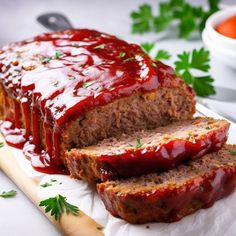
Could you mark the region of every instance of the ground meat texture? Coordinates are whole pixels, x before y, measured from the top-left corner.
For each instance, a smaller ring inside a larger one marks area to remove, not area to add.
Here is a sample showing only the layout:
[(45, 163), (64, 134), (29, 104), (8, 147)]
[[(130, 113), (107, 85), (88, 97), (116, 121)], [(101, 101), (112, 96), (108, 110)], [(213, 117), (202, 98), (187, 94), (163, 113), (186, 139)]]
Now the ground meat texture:
[(81, 178), (90, 182), (95, 182), (100, 180), (104, 181), (124, 177), (138, 176), (142, 174), (166, 170), (173, 168), (182, 162), (189, 159), (195, 159), (199, 158), (208, 152), (220, 149), (226, 141), (229, 124), (227, 121), (210, 118), (201, 117), (184, 121), (176, 121), (168, 125), (154, 129), (147, 129), (135, 132), (129, 132), (129, 134), (123, 134), (118, 137), (106, 139), (93, 146), (77, 149), (73, 149), (66, 153), (66, 163), (73, 178)]
[(236, 184), (236, 145), (225, 145), (222, 149), (214, 153), (205, 155), (203, 158), (183, 164), (172, 170), (159, 174), (150, 174), (132, 178), (114, 181), (108, 181), (103, 183), (97, 184), (98, 191), (107, 209), (113, 215), (121, 218), (131, 223), (162, 222), (171, 222), (179, 220), (185, 216), (190, 214), (201, 208), (206, 208), (212, 206), (214, 202), (228, 195), (235, 190)]
[[(168, 124), (173, 121), (191, 119), (195, 111), (195, 95), (193, 91), (182, 79), (177, 76), (172, 68), (159, 61), (152, 60), (138, 45), (130, 44), (111, 35), (88, 29), (72, 29), (62, 32), (43, 34), (28, 40), (10, 44), (2, 48), (0, 55), (0, 100), (3, 96), (4, 103), (0, 103), (0, 116), (14, 123), (12, 127), (25, 128), (27, 140), (31, 136), (37, 152), (47, 150), (49, 155), (57, 165), (66, 164), (65, 157), (65, 152), (73, 148), (81, 148), (93, 145), (106, 138), (120, 136), (123, 132), (127, 134)], [(122, 51), (125, 57), (119, 57)], [(19, 114), (15, 114), (16, 109)]]

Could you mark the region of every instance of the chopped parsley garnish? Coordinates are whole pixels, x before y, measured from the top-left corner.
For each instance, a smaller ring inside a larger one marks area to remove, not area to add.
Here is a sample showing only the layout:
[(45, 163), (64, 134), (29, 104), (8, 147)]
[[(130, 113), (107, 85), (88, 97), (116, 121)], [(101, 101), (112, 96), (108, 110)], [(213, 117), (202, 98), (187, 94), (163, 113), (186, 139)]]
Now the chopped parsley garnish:
[(55, 179), (50, 179), (51, 182), (57, 182), (57, 180)]
[(121, 58), (125, 57), (126, 53), (124, 52), (120, 52), (119, 55), (120, 59)]
[(125, 62), (134, 61), (134, 59), (135, 58), (131, 57), (126, 59), (122, 62)]
[(45, 207), (45, 213), (51, 212), (49, 214), (55, 218), (55, 220), (59, 220), (64, 212), (67, 214), (78, 215), (79, 211), (78, 207), (67, 202), (67, 198), (62, 196), (59, 194), (54, 197), (49, 198), (41, 201), (39, 205), (40, 206)]
[(149, 4), (143, 4), (139, 6), (138, 10), (132, 12), (130, 16), (132, 20), (132, 33), (137, 33), (141, 34), (147, 32), (160, 32), (166, 30), (168, 26), (175, 22), (177, 23), (177, 27), (179, 32), (179, 37), (184, 38), (189, 38), (193, 32), (204, 30), (205, 22), (210, 15), (215, 12), (219, 10), (219, 6), (220, 0), (208, 0), (208, 10), (204, 10), (204, 8), (200, 6), (194, 6), (189, 3), (185, 0), (171, 0), (159, 3), (159, 13), (155, 16), (152, 11), (152, 6)]
[(73, 43), (72, 46), (79, 47), (80, 46), (79, 43)]
[(5, 192), (5, 191), (1, 193), (3, 194), (0, 194), (0, 197), (5, 198), (10, 198), (16, 196), (17, 192), (18, 191), (13, 190), (9, 190), (11, 191)]
[(44, 183), (40, 185), (40, 186), (44, 188), (51, 186), (52, 186), (52, 184), (47, 182)]
[(229, 150), (229, 153), (234, 156), (236, 156), (236, 150)]
[(76, 78), (72, 76), (71, 76), (67, 78), (69, 79), (67, 80), (74, 80)]
[(200, 184), (199, 188), (201, 192), (204, 192), (205, 190), (203, 186), (201, 185)]
[(104, 49), (105, 48), (105, 44), (101, 44), (96, 46), (92, 49)]
[(195, 49), (191, 52), (182, 52), (184, 53), (178, 55), (178, 61), (175, 62), (176, 70), (177, 74), (183, 78), (186, 83), (192, 86), (198, 96), (202, 96), (203, 97), (215, 94), (215, 90), (213, 86), (213, 83), (214, 79), (208, 74), (201, 76), (194, 76), (192, 72), (193, 70), (202, 72), (200, 73), (209, 72), (210, 66), (210, 64), (209, 51), (204, 49), (205, 48), (198, 49), (200, 50)]
[(93, 82), (84, 82), (82, 86), (83, 88), (87, 88), (93, 84), (95, 83)]
[(89, 74), (89, 70), (88, 69), (84, 69), (82, 72), (83, 75), (86, 76)]
[(54, 57), (45, 57), (40, 59), (41, 63), (46, 63), (50, 62), (53, 58)]
[(212, 129), (208, 126), (204, 129), (208, 130)]
[(136, 148), (141, 148), (143, 145), (141, 141), (142, 140), (138, 138), (139, 139), (136, 139), (135, 149)]
[(4, 143), (2, 142), (0, 142), (0, 148), (4, 147)]
[(157, 64), (153, 62), (151, 64), (152, 66), (157, 68)]
[(60, 58), (63, 54), (64, 53), (60, 51), (56, 51), (55, 53), (55, 57), (54, 55), (55, 59), (56, 59)]

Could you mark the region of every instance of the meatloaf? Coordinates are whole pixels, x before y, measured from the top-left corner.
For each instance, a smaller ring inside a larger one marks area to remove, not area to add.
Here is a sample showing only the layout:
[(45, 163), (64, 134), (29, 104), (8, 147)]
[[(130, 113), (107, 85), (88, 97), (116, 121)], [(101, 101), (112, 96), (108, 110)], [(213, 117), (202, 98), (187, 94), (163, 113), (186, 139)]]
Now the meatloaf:
[(0, 103), (0, 112), (5, 120), (12, 122), (12, 128), (24, 128), (24, 140), (30, 140), (35, 146), (34, 152), (40, 153), (44, 150), (51, 159), (49, 163), (60, 164), (61, 160), (65, 163), (64, 157), (65, 151), (74, 148), (80, 148), (95, 144), (100, 140), (125, 133), (131, 133), (141, 130), (152, 129), (169, 123), (175, 120), (183, 120), (190, 119), (195, 111), (194, 91), (176, 75), (173, 69), (159, 61), (153, 61), (137, 44), (130, 44), (113, 36), (93, 30), (83, 29), (72, 29), (63, 32), (43, 34), (31, 39), (7, 45), (0, 52), (0, 101), (4, 100), (4, 103)]
[(175, 169), (161, 174), (150, 174), (123, 180), (111, 181), (104, 182), (97, 185), (98, 191), (106, 207), (114, 216), (119, 217), (131, 223), (160, 222), (171, 222), (179, 220), (183, 217), (192, 213), (201, 208), (206, 208), (212, 206), (214, 202), (230, 194), (236, 188), (236, 145), (227, 145), (217, 152), (205, 155), (203, 158), (186, 163), (179, 166)]
[(165, 126), (150, 130), (137, 131), (131, 134), (124, 134), (119, 137), (106, 139), (95, 145), (79, 149), (73, 149), (66, 153), (67, 166), (72, 177), (81, 178), (90, 182), (96, 182), (100, 180), (104, 181), (124, 177), (130, 177), (153, 172), (167, 170), (173, 168), (185, 160), (199, 158), (208, 152), (220, 149), (226, 141), (229, 124), (227, 121), (210, 118), (200, 117), (184, 121), (177, 121)]

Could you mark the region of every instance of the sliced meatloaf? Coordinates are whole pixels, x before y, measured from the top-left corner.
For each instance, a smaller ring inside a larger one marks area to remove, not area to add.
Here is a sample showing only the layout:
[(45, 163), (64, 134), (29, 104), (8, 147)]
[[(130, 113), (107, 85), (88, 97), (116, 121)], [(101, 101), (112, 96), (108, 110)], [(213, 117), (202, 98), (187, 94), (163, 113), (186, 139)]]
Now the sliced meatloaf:
[(106, 139), (95, 145), (80, 149), (73, 149), (66, 153), (66, 164), (70, 172), (72, 177), (85, 179), (90, 182), (95, 182), (99, 180), (104, 181), (108, 179), (114, 179), (122, 177), (130, 177), (152, 172), (171, 169), (187, 159), (195, 159), (201, 157), (206, 153), (221, 148), (226, 141), (229, 124), (227, 121), (210, 118), (199, 117), (191, 120), (175, 122), (166, 126), (150, 130), (139, 131), (131, 134), (124, 134), (117, 138)]
[(171, 222), (179, 220), (183, 217), (192, 213), (201, 208), (206, 208), (212, 206), (214, 202), (228, 195), (235, 190), (236, 184), (236, 145), (227, 145), (217, 152), (205, 155), (203, 158), (186, 163), (179, 166), (173, 170), (168, 171), (161, 174), (154, 174), (144, 175), (140, 177), (114, 181), (108, 181), (97, 185), (98, 191), (107, 209), (113, 215), (121, 218), (131, 223), (160, 222)]
[(40, 153), (45, 150), (53, 162), (58, 164), (63, 160), (65, 151), (72, 148), (79, 148), (95, 144), (100, 140), (125, 133), (130, 133), (145, 129), (152, 129), (158, 126), (167, 124), (174, 120), (183, 120), (190, 119), (195, 111), (195, 102), (193, 90), (182, 81), (170, 67), (158, 61), (154, 61), (137, 45), (128, 43), (113, 36), (93, 30), (83, 29), (73, 29), (62, 32), (43, 34), (31, 39), (5, 46), (0, 53), (0, 100), (5, 102), (0, 104), (0, 113), (4, 113), (4, 119), (13, 122), (12, 128), (25, 128), (25, 140), (31, 139), (35, 147), (35, 152)]

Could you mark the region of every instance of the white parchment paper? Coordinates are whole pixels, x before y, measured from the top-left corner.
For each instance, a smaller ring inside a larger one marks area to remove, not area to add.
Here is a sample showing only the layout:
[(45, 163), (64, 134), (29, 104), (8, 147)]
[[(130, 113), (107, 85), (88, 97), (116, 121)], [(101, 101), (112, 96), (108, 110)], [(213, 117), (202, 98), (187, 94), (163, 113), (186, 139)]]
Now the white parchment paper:
[[(40, 173), (34, 170), (26, 159), (18, 149), (11, 148), (12, 152), (16, 156), (19, 163), (28, 175), (41, 181), (41, 183), (50, 182), (51, 178), (58, 180), (52, 184), (54, 185), (46, 188), (40, 187), (38, 189), (38, 194), (41, 199), (45, 199), (60, 194), (67, 197), (69, 202), (76, 205), (84, 212), (100, 224), (104, 226), (104, 232), (106, 236), (142, 236), (146, 235), (155, 236), (209, 236), (232, 236), (236, 235), (236, 192), (228, 197), (216, 202), (213, 207), (207, 209), (203, 209), (185, 218), (178, 222), (169, 224), (163, 223), (151, 223), (140, 225), (133, 225), (114, 217), (110, 214), (106, 210), (94, 187), (87, 184), (86, 182), (78, 180), (74, 180), (67, 176), (59, 175), (49, 175)], [(236, 143), (236, 127), (233, 123), (230, 129), (228, 143)], [(211, 113), (209, 116), (213, 116)]]

